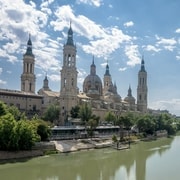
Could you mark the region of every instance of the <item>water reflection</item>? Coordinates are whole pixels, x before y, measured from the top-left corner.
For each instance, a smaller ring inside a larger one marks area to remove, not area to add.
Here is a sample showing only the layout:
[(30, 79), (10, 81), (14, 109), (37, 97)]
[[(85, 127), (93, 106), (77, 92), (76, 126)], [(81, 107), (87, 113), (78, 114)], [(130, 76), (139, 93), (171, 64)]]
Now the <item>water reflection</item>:
[(68, 154), (61, 154), (36, 158), (23, 163), (19, 163), (9, 164), (0, 165), (0, 179), (6, 180), (17, 179), (36, 180), (34, 179), (43, 180), (120, 180), (118, 179), (127, 180), (125, 179), (134, 180), (146, 180), (146, 161), (150, 158), (155, 154), (162, 156), (165, 152), (169, 150), (174, 139), (160, 139), (162, 140), (147, 142), (142, 142), (135, 145), (132, 145), (130, 150), (116, 151), (118, 150), (110, 149), (92, 150), (79, 152)]

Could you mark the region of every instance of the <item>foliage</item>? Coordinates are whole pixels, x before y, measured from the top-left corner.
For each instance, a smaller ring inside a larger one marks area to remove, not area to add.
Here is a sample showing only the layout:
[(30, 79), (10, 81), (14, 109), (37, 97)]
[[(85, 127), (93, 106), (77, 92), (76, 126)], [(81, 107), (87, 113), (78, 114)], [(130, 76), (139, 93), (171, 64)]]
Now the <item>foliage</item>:
[(108, 123), (112, 122), (114, 124), (116, 120), (116, 119), (115, 115), (111, 112), (110, 111), (106, 113), (105, 117), (105, 121), (110, 122)]
[(4, 150), (8, 150), (16, 148), (17, 143), (16, 134), (14, 129), (16, 122), (13, 116), (9, 113), (6, 114), (2, 116), (0, 116), (0, 149)]
[(118, 140), (116, 135), (113, 135), (112, 137), (112, 141), (115, 142), (119, 141)]
[(10, 112), (14, 117), (16, 121), (18, 121), (22, 119), (27, 119), (25, 115), (25, 113), (21, 113), (17, 107), (15, 106), (9, 106), (8, 108), (8, 112)]
[(143, 115), (145, 116), (140, 116), (137, 121), (137, 126), (139, 130), (139, 132), (145, 132), (146, 134), (150, 134), (152, 135), (155, 131), (155, 127), (156, 125), (154, 121), (152, 116), (150, 115)]
[(80, 106), (79, 114), (79, 118), (80, 117), (83, 124), (87, 125), (87, 122), (91, 119), (92, 115), (92, 111), (90, 106), (86, 103)]
[(74, 106), (76, 107), (72, 107), (71, 111), (70, 111), (72, 119), (73, 118), (78, 118), (79, 116), (80, 107), (78, 106)]
[(98, 120), (97, 119), (93, 119), (93, 118), (89, 120), (88, 123), (88, 132), (92, 139), (93, 134), (94, 136), (94, 131), (95, 129), (98, 125)]
[(133, 114), (129, 113), (122, 115), (116, 120), (116, 124), (123, 127), (124, 128), (128, 130), (132, 127), (134, 123), (133, 118), (134, 120)]
[(38, 138), (37, 132), (35, 130), (32, 125), (32, 124), (25, 120), (21, 120), (17, 122), (16, 127), (16, 133), (18, 137), (18, 149), (24, 150), (28, 150), (31, 149), (35, 142)]
[(41, 141), (45, 141), (48, 140), (49, 137), (51, 133), (51, 131), (48, 125), (46, 124), (48, 123), (42, 122), (38, 124), (37, 129), (37, 134), (41, 137)]
[(0, 103), (0, 116), (2, 116), (6, 114), (7, 112), (7, 107), (1, 100)]
[(44, 114), (43, 119), (47, 121), (53, 122), (59, 119), (59, 106), (52, 104), (47, 108), (47, 109)]
[[(0, 150), (12, 150), (10, 151), (17, 150), (30, 150), (34, 144), (35, 142), (48, 139), (48, 138), (50, 134), (50, 129), (46, 122), (43, 121), (38, 119), (38, 116), (34, 116), (33, 120), (22, 119), (23, 116), (19, 119), (17, 115), (19, 115), (17, 109), (15, 108), (9, 108), (4, 104), (0, 102), (0, 113), (1, 111), (0, 120)], [(14, 118), (16, 117), (17, 119)]]
[(169, 135), (171, 135), (175, 134), (178, 129), (178, 124), (176, 123), (177, 121), (170, 115), (165, 113), (163, 114), (157, 115), (153, 115), (147, 114), (143, 116), (139, 116), (138, 120), (137, 121), (137, 127), (138, 127), (140, 132), (143, 132), (147, 134), (152, 134), (156, 132), (154, 131), (165, 130), (167, 131)]

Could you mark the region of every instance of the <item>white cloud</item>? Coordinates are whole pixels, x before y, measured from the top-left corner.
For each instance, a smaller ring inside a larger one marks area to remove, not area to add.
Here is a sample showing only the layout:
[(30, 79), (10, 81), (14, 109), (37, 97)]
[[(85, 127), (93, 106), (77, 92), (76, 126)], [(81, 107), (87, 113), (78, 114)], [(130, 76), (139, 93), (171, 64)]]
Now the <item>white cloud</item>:
[(95, 24), (95, 22), (82, 15), (75, 16), (72, 8), (68, 5), (64, 6), (62, 6), (58, 8), (55, 12), (55, 14), (57, 18), (55, 21), (51, 21), (50, 23), (53, 27), (55, 31), (61, 31), (65, 28), (69, 28), (69, 23), (70, 19), (72, 21), (72, 25), (73, 31), (77, 33), (82, 36), (87, 37), (85, 38), (91, 39), (99, 37), (105, 34), (103, 28), (99, 25)]
[(8, 52), (6, 50), (2, 49), (0, 49), (0, 57), (3, 58), (8, 59), (6, 60), (12, 63), (14, 63), (18, 61), (17, 57), (13, 55), (8, 54)]
[[(31, 1), (27, 4), (21, 0), (10, 0), (1, 2), (0, 21), (0, 40), (3, 40), (2, 48), (0, 50), (0, 57), (4, 58), (4, 59), (13, 63), (18, 61), (18, 56), (22, 57), (26, 50), (26, 45), (28, 38), (28, 34), (30, 32), (33, 46), (33, 53), (36, 59), (36, 66), (43, 70), (58, 71), (59, 71), (59, 60), (61, 55), (59, 52), (60, 45), (57, 40), (51, 39), (48, 34), (43, 29), (47, 27), (48, 19), (50, 12), (48, 11), (40, 10), (37, 9), (36, 4)], [(39, 7), (44, 8), (47, 10), (51, 3), (53, 3), (53, 0), (42, 1), (44, 2)]]
[(172, 52), (175, 48), (175, 46), (167, 45), (168, 46), (164, 46), (164, 49), (168, 50)]
[(164, 38), (157, 37), (158, 42), (156, 43), (161, 44), (165, 45), (163, 44), (168, 45), (175, 45), (177, 43), (175, 39), (173, 38), (168, 39)]
[(122, 67), (124, 68), (119, 68), (119, 71), (126, 71), (127, 67)]
[(80, 3), (87, 4), (89, 5), (98, 7), (101, 6), (102, 2), (102, 0), (76, 0), (76, 1), (79, 5)]
[(158, 40), (156, 44), (156, 46), (161, 46), (165, 49), (171, 51), (173, 51), (175, 48), (176, 43), (177, 45), (177, 41), (173, 38), (169, 38), (169, 39), (157, 36), (156, 37), (157, 41)]
[(51, 80), (49, 81), (59, 82), (60, 80), (60, 74), (50, 74), (52, 75), (48, 75), (48, 78)]
[(106, 67), (107, 63), (106, 61), (105, 63), (101, 63), (101, 65), (104, 69)]
[(180, 55), (177, 55), (176, 58), (178, 60), (180, 60)]
[(153, 102), (150, 104), (149, 103), (149, 107), (153, 108), (151, 109), (162, 110), (167, 110), (171, 113), (176, 115), (180, 115), (180, 110), (179, 112), (180, 106), (180, 99), (171, 99), (169, 100), (161, 100)]
[(138, 45), (136, 45), (130, 44), (132, 45), (126, 45), (125, 48), (125, 54), (128, 58), (127, 65), (131, 66), (135, 66), (136, 64), (140, 64), (141, 60), (139, 57), (140, 55), (138, 48)]
[(78, 69), (78, 83), (79, 87), (82, 87), (82, 85), (86, 76), (87, 76), (87, 72), (83, 69)]
[(7, 83), (7, 82), (0, 79), (0, 85), (6, 85)]
[(175, 30), (176, 33), (180, 33), (180, 28), (179, 28)]
[(125, 28), (126, 27), (130, 27), (134, 25), (135, 24), (131, 21), (124, 23)]
[(157, 52), (161, 51), (161, 49), (151, 45), (148, 45), (144, 48), (148, 51), (152, 51)]
[(95, 56), (100, 57), (106, 58), (113, 52), (117, 49), (119, 48), (122, 43), (132, 41), (132, 37), (123, 33), (122, 30), (118, 29), (117, 27), (103, 28), (101, 25), (97, 24), (93, 21), (82, 15), (79, 15), (75, 16), (73, 11), (71, 7), (69, 5), (63, 6), (59, 7), (55, 13), (56, 17), (57, 17), (56, 21), (52, 21), (50, 22), (51, 26), (53, 26), (55, 31), (62, 31), (65, 27), (69, 27), (69, 21), (71, 18), (72, 22), (72, 27), (74, 32), (89, 41), (85, 44), (79, 43), (79, 44), (86, 53), (94, 54)]
[(113, 5), (111, 4), (108, 5), (109, 8), (113, 8)]
[(83, 50), (87, 53), (92, 53), (98, 57), (102, 57), (106, 58), (112, 53), (119, 48), (122, 43), (129, 42), (131, 39), (131, 37), (127, 35), (125, 35), (122, 31), (115, 27), (112, 28), (108, 30), (105, 29), (103, 34), (98, 38), (100, 39), (90, 41), (88, 45), (84, 45), (82, 46)]
[(2, 67), (1, 69), (0, 67), (0, 76), (3, 71)]
[[(8, 83), (7, 82), (0, 79), (0, 85), (4, 85)], [(3, 70), (4, 69), (0, 68), (0, 76), (2, 74)]]

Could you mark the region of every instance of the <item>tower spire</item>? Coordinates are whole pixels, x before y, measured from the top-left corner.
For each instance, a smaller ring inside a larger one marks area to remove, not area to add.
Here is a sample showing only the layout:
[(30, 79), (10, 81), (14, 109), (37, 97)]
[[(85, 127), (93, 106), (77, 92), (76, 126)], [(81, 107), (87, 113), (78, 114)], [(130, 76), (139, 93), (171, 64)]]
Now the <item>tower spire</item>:
[(106, 76), (110, 76), (109, 69), (108, 60), (107, 62), (105, 74)]
[(68, 32), (68, 37), (66, 45), (69, 45), (74, 46), (73, 37), (73, 31), (71, 27), (71, 20), (70, 22), (70, 26)]
[(132, 92), (130, 84), (129, 86), (128, 93), (128, 97), (132, 97)]
[(147, 79), (147, 73), (145, 69), (144, 56), (142, 56), (141, 66), (141, 70), (140, 68), (138, 75), (138, 80), (137, 95), (137, 110), (141, 112), (146, 113), (147, 111), (147, 98), (148, 94)]
[(141, 71), (144, 72), (145, 72), (145, 67), (144, 63), (145, 65), (144, 59), (144, 55), (142, 56), (141, 65)]
[(29, 33), (29, 38), (27, 44), (27, 48), (26, 52), (23, 57), (23, 72), (21, 76), (21, 91), (29, 92), (31, 93), (35, 93), (35, 81), (36, 79), (34, 71), (35, 62), (35, 58), (32, 52), (32, 47), (31, 36)]
[(32, 52), (32, 47), (31, 34), (29, 32), (29, 38), (27, 44), (27, 49), (25, 55), (33, 56), (34, 57), (33, 53)]
[(94, 63), (94, 54), (93, 56), (92, 63), (91, 67), (90, 72), (91, 75), (95, 75), (96, 73), (96, 67)]

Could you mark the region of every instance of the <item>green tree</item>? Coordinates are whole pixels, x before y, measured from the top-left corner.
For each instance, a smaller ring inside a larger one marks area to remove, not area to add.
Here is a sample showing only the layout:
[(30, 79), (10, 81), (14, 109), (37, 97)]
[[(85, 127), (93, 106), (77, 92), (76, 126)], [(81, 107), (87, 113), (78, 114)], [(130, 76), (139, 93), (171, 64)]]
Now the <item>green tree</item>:
[(7, 107), (1, 100), (0, 103), (0, 116), (2, 116), (6, 114), (7, 114)]
[(16, 106), (9, 106), (8, 108), (8, 112), (10, 112), (14, 117), (16, 121), (18, 121), (22, 119), (27, 119), (27, 116), (26, 118), (25, 113), (21, 113), (19, 110)]
[(76, 107), (72, 107), (71, 111), (70, 111), (72, 119), (73, 118), (78, 118), (79, 116), (80, 107), (78, 106), (74, 106)]
[(59, 106), (52, 104), (47, 108), (47, 109), (44, 114), (43, 119), (47, 121), (54, 122), (59, 119)]
[(134, 117), (132, 113), (127, 113), (122, 115), (116, 120), (116, 124), (120, 126), (121, 126), (127, 130), (131, 130), (130, 129), (134, 124)]
[(111, 123), (115, 124), (116, 118), (116, 116), (110, 111), (106, 113), (105, 117), (105, 121), (109, 122), (107, 123)]
[(45, 141), (48, 140), (49, 137), (51, 133), (51, 130), (47, 123), (42, 121), (39, 121), (39, 123), (37, 127), (37, 134), (40, 136), (41, 140), (41, 141)]
[(152, 134), (150, 135), (154, 134), (156, 126), (156, 124), (155, 124), (153, 116), (152, 116), (148, 114), (147, 115), (141, 116), (138, 118), (137, 122), (137, 126), (139, 130), (139, 132), (143, 132), (147, 134)]
[(129, 131), (134, 124), (135, 118), (133, 114), (129, 112), (125, 114), (123, 114), (116, 119), (115, 124), (119, 126), (120, 138), (121, 142), (124, 138), (124, 129), (128, 130), (129, 133)]
[(3, 150), (12, 150), (17, 148), (17, 140), (18, 142), (17, 138), (16, 133), (14, 129), (14, 128), (16, 124), (16, 122), (13, 116), (11, 115), (13, 114), (8, 113), (0, 117), (0, 149)]
[(38, 136), (37, 132), (34, 128), (31, 123), (25, 120), (21, 120), (17, 122), (16, 127), (16, 131), (18, 138), (18, 149), (21, 150), (30, 150), (38, 138)]
[(88, 123), (88, 132), (91, 137), (92, 138), (94, 134), (94, 131), (98, 125), (98, 120), (96, 119), (91, 118), (90, 120), (89, 118), (87, 125)]
[(91, 120), (92, 115), (92, 111), (90, 106), (86, 103), (82, 105), (81, 104), (79, 112), (79, 116), (81, 119), (82, 123), (86, 126), (88, 121), (89, 121), (90, 118)]

